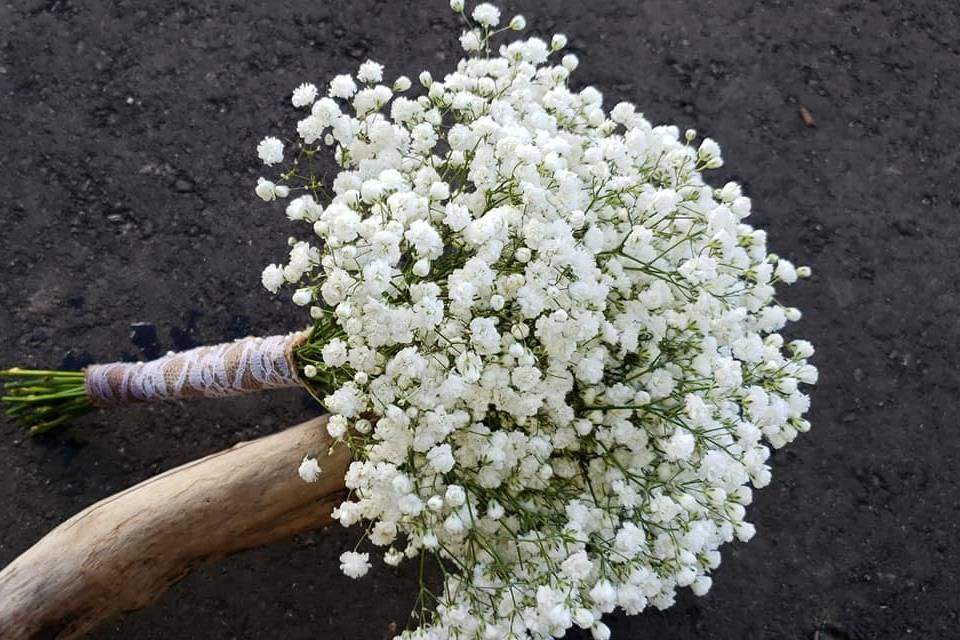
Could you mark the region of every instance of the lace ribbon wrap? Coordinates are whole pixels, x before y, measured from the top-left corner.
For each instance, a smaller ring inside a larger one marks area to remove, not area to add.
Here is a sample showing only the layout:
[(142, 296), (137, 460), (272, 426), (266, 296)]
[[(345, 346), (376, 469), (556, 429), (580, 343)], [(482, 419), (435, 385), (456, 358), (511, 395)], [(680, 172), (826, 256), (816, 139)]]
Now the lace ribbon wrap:
[(281, 336), (249, 337), (230, 343), (200, 347), (177, 353), (172, 352), (164, 357), (149, 362), (127, 363), (114, 363), (90, 366), (85, 371), (85, 386), (87, 395), (95, 406), (106, 407), (157, 400), (170, 400), (193, 397), (225, 397), (259, 390), (300, 386), (292, 351), (308, 337), (309, 331)]

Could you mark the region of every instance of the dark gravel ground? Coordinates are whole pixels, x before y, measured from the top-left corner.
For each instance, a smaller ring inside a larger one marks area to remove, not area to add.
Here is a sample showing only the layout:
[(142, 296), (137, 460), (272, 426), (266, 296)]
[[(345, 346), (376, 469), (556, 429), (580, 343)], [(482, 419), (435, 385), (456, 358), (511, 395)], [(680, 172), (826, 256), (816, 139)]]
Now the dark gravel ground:
[[(655, 121), (695, 127), (723, 143), (729, 176), (742, 181), (755, 203), (755, 223), (770, 230), (773, 250), (815, 269), (815, 277), (783, 295), (806, 312), (795, 332), (817, 344), (821, 381), (814, 394), (813, 431), (775, 457), (775, 479), (751, 508), (760, 535), (748, 545), (730, 546), (708, 597), (683, 596), (672, 610), (613, 620), (614, 638), (835, 638), (960, 638), (957, 463), (960, 440), (954, 418), (960, 384), (953, 354), (960, 344), (957, 177), (960, 142), (960, 9), (954, 2), (630, 1), (515, 3), (504, 9), (524, 11), (535, 29), (565, 31), (583, 63), (576, 76), (604, 90), (609, 103), (631, 98)], [(53, 366), (157, 355), (157, 351), (293, 329), (302, 321), (290, 303), (271, 299), (257, 284), (262, 266), (284, 254), (287, 225), (255, 200), (252, 187), (259, 170), (253, 149), (262, 133), (289, 128), (288, 90), (304, 79), (320, 82), (370, 57), (386, 62), (392, 74), (451, 68), (455, 23), (443, 0), (416, 3), (283, 1), (264, 8), (245, 3), (22, 1), (0, 6), (0, 363)], [(135, 408), (90, 417), (72, 429), (43, 439), (24, 440), (13, 424), (0, 422), (0, 565), (11, 560), (57, 523), (85, 506), (149, 476), (244, 439), (269, 433), (317, 411), (304, 394), (284, 392), (243, 399)], [(355, 534), (338, 528), (306, 535), (199, 570), (149, 608), (103, 627), (95, 638), (384, 638), (391, 621), (404, 622), (415, 588), (409, 571), (352, 582), (338, 573), (336, 556)], [(134, 344), (126, 335), (135, 321), (155, 324), (157, 341), (145, 331)], [(798, 114), (802, 105), (816, 122), (808, 127)]]

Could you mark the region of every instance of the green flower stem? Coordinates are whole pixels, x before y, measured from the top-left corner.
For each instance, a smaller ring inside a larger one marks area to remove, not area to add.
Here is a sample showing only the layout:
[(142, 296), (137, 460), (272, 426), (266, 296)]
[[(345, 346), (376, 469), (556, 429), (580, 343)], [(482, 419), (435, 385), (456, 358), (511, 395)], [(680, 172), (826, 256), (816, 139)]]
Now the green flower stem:
[(0, 383), (4, 388), (5, 394), (0, 399), (6, 414), (14, 418), (26, 428), (29, 435), (37, 435), (74, 420), (95, 409), (86, 393), (84, 371), (59, 371), (33, 370), (16, 367), (0, 371)]

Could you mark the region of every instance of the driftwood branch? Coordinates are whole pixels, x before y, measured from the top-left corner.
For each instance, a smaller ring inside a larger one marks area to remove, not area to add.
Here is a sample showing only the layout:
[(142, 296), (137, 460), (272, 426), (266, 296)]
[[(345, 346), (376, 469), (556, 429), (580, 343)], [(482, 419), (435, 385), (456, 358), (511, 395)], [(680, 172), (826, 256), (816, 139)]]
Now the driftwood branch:
[[(174, 469), (96, 503), (57, 527), (0, 572), (0, 639), (71, 638), (120, 613), (144, 607), (200, 564), (328, 524), (332, 508), (342, 499), (344, 473), (349, 461), (347, 450), (339, 445), (327, 456), (330, 441), (324, 427), (326, 418), (315, 419), (270, 436), (244, 443)], [(309, 485), (300, 479), (296, 470), (304, 453), (316, 455), (323, 471), (318, 482)]]

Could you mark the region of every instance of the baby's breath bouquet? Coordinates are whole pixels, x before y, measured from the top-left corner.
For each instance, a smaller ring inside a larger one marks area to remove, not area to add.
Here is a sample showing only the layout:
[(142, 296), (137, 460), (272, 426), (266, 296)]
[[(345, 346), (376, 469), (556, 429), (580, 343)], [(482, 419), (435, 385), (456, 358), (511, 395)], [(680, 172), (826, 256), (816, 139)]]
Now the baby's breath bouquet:
[[(765, 233), (746, 224), (752, 205), (735, 182), (712, 188), (701, 174), (723, 164), (718, 143), (672, 126), (653, 126), (627, 102), (605, 111), (598, 89), (572, 90), (570, 78), (578, 63), (562, 35), (496, 44), (504, 31), (525, 29), (525, 19), (516, 15), (504, 29), (496, 6), (450, 4), (466, 25), (459, 41), (466, 55), (442, 81), (423, 71), (415, 98), (408, 77), (385, 80), (383, 66), (367, 60), (354, 75), (335, 76), (323, 91), (308, 82), (294, 89), (291, 103), (303, 113), (291, 138), (265, 137), (256, 149), (265, 165), (284, 167), (254, 187), (262, 200), (284, 202), (288, 219), (305, 226), (305, 240), (292, 239), (288, 262), (264, 269), (262, 283), (273, 294), (286, 286), (313, 321), (307, 332), (204, 348), (149, 363), (101, 365), (80, 373), (14, 371), (7, 401), (43, 430), (97, 406), (184, 395), (226, 395), (261, 388), (302, 385), (330, 412), (329, 435), (353, 454), (345, 482), (351, 494), (333, 513), (344, 526), (360, 525), (359, 545), (339, 556), (344, 574), (359, 579), (371, 566), (367, 542), (381, 548), (387, 565), (431, 555), (443, 576), (440, 588), (432, 591), (423, 579), (415, 613), (419, 621), (400, 638), (480, 640), (560, 637), (574, 625), (601, 640), (611, 636), (601, 617), (618, 608), (629, 614), (672, 605), (678, 587), (706, 594), (724, 542), (751, 539), (755, 528), (744, 519), (753, 491), (770, 483), (769, 454), (807, 430), (808, 397), (799, 387), (817, 381), (808, 341), (785, 342), (779, 331), (801, 313), (775, 301), (775, 285), (792, 283), (811, 272), (767, 252)], [(340, 172), (325, 181), (316, 167), (331, 152)], [(306, 451), (299, 475), (313, 482), (321, 469)]]
[[(262, 282), (272, 293), (289, 284), (315, 323), (308, 339), (294, 351), (303, 382), (332, 414), (327, 428), (354, 456), (345, 481), (352, 494), (333, 514), (345, 526), (362, 525), (362, 538), (381, 548), (388, 565), (430, 553), (444, 576), (437, 594), (422, 585), (418, 610), (422, 625), (402, 638), (556, 638), (575, 625), (603, 640), (611, 634), (600, 618), (618, 607), (630, 614), (671, 605), (678, 586), (706, 594), (724, 542), (751, 539), (755, 528), (744, 519), (753, 489), (769, 484), (768, 454), (807, 430), (808, 397), (798, 387), (817, 381), (809, 342), (786, 342), (777, 332), (801, 313), (776, 302), (774, 287), (810, 273), (766, 251), (766, 234), (745, 223), (752, 205), (735, 182), (713, 189), (700, 173), (723, 165), (718, 144), (672, 126), (653, 126), (628, 102), (604, 111), (602, 93), (591, 87), (573, 92), (569, 78), (578, 65), (562, 34), (495, 45), (501, 12), (483, 3), (467, 14), (460, 0), (450, 4), (468, 25), (459, 40), (466, 55), (442, 81), (420, 73), (421, 96), (405, 97), (412, 84), (405, 76), (387, 82), (382, 65), (368, 60), (355, 75), (336, 76), (323, 94), (310, 83), (294, 90), (293, 105), (306, 111), (292, 143), (266, 137), (257, 149), (265, 165), (281, 164), (290, 145), (293, 164), (273, 180), (261, 178), (255, 190), (266, 201), (287, 197), (286, 216), (307, 225), (309, 240), (293, 241), (288, 264), (267, 266)], [(313, 170), (314, 159), (329, 147), (341, 169), (327, 189)], [(340, 557), (344, 574), (361, 578), (371, 565), (368, 552), (347, 551)], [(309, 481), (317, 464), (307, 457), (300, 470)], [(507, 29), (523, 30), (526, 20), (517, 15)]]

